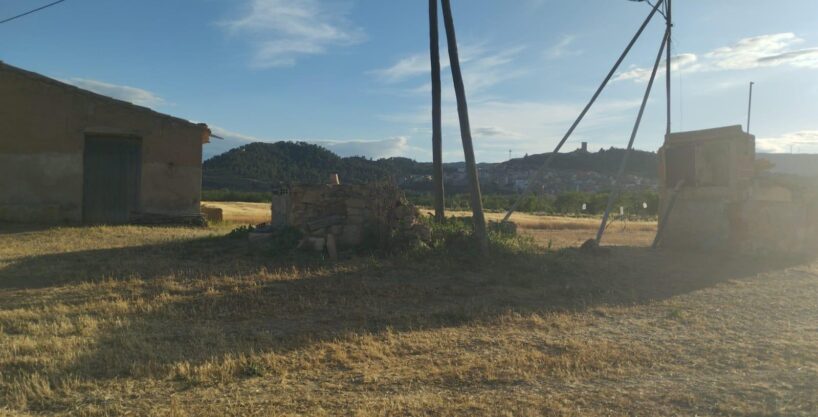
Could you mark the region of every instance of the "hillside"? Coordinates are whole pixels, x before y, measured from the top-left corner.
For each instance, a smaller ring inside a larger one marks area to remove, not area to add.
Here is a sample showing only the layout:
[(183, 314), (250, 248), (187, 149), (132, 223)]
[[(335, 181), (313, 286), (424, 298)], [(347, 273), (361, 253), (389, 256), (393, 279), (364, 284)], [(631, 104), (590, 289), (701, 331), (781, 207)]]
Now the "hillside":
[(408, 172), (431, 170), (431, 166), (403, 158), (397, 158), (374, 161), (359, 157), (342, 158), (323, 147), (301, 142), (279, 142), (275, 143), (253, 143), (227, 151), (204, 162), (203, 185), (205, 189), (226, 189), (246, 191), (269, 191), (270, 184), (317, 183), (325, 182), (331, 173), (338, 173), (346, 183), (360, 183), (386, 179)]
[[(271, 184), (318, 183), (325, 182), (331, 173), (338, 173), (345, 183), (361, 183), (390, 179), (401, 180), (411, 176), (427, 176), (432, 174), (432, 163), (416, 161), (402, 157), (374, 160), (358, 157), (343, 158), (320, 146), (301, 142), (279, 142), (275, 143), (252, 143), (229, 151), (208, 160), (204, 163), (204, 189), (228, 189), (240, 191), (268, 191)], [(578, 152), (559, 154), (552, 165), (555, 170), (596, 172), (602, 175), (614, 175), (625, 151), (620, 149), (608, 149), (594, 153)], [(487, 173), (517, 174), (525, 177), (528, 171), (537, 170), (549, 154), (537, 154), (500, 163), (480, 163), (481, 176)], [(655, 153), (634, 150), (626, 173), (647, 178), (656, 178), (658, 160)], [(447, 173), (455, 173), (462, 168), (463, 162), (445, 164), (444, 169)]]
[[(595, 153), (578, 151), (558, 154), (551, 164), (551, 168), (555, 170), (571, 170), (595, 172), (607, 175), (615, 175), (625, 153), (624, 149), (611, 148), (607, 150), (603, 149)], [(658, 171), (658, 158), (655, 152), (635, 150), (631, 153), (625, 173), (647, 178), (656, 178)], [(504, 162), (496, 165), (504, 169), (517, 170), (534, 170), (539, 169), (551, 153), (533, 155)]]

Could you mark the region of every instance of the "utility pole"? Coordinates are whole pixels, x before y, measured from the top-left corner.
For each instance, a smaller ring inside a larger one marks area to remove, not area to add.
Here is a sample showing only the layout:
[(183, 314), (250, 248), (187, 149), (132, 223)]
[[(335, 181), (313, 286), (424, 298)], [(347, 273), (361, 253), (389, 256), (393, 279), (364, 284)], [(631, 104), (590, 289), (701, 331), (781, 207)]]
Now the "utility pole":
[(747, 124), (747, 132), (749, 135), (750, 131), (751, 115), (752, 110), (753, 90), (754, 82), (750, 82), (749, 93), (748, 109)]
[(666, 137), (671, 134), (671, 67), (672, 53), (671, 48), (673, 20), (672, 19), (672, 0), (666, 0), (666, 17), (668, 38), (666, 48), (666, 92), (667, 106)]
[(471, 206), (473, 213), (473, 221), (474, 233), (483, 254), (488, 254), (489, 246), (478, 174), (474, 152), (464, 83), (461, 70), (454, 24), (451, 7), (450, 0), (442, 0), (443, 13), (448, 45), (451, 71), (456, 95), (462, 142), (465, 156), (466, 170), (470, 180), (471, 196)]
[(445, 221), (445, 201), (442, 154), (442, 121), (441, 98), (441, 68), (439, 50), (438, 15), (437, 0), (429, 0), (430, 47), (432, 98), (432, 137), (433, 159), (433, 180), (435, 219), (438, 223)]

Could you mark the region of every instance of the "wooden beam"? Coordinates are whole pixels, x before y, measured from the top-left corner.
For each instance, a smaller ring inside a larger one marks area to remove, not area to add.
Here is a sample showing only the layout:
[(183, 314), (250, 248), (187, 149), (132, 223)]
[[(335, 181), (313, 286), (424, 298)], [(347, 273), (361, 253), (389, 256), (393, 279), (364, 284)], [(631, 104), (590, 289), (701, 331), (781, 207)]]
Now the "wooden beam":
[(483, 254), (488, 254), (488, 240), (478, 173), (476, 165), (464, 84), (460, 64), (454, 23), (451, 9), (450, 0), (442, 0), (443, 13), (448, 45), (448, 50), (453, 81), (456, 95), (461, 134), (465, 157), (466, 169), (470, 181), (471, 195), (471, 206), (473, 214), (474, 233)]
[(433, 185), (435, 218), (436, 222), (443, 222), (445, 218), (445, 201), (442, 152), (442, 137), (441, 82), (441, 68), (439, 50), (438, 15), (437, 0), (429, 0), (430, 49), (432, 97), (432, 137), (433, 159)]

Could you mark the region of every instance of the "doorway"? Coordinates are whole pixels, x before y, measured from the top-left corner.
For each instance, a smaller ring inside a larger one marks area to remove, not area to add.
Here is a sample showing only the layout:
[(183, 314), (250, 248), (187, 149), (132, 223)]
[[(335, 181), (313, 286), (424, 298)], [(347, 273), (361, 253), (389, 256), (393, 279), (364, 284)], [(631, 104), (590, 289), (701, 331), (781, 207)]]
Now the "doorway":
[(138, 210), (141, 167), (141, 140), (136, 138), (92, 136), (85, 139), (83, 171), (83, 222), (87, 224), (121, 224), (129, 222), (134, 211)]

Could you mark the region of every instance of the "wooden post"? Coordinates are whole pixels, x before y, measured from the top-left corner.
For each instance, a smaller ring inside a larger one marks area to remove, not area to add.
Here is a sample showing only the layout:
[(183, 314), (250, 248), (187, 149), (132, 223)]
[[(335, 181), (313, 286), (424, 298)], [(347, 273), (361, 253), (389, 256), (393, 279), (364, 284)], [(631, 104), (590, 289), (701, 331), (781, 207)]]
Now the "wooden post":
[(437, 0), (429, 0), (430, 47), (432, 102), (432, 137), (433, 159), (433, 183), (435, 218), (436, 222), (443, 222), (445, 218), (445, 201), (442, 154), (442, 131), (441, 88), (441, 68), (439, 50), (438, 17)]
[(672, 127), (671, 124), (671, 68), (672, 52), (671, 48), (672, 32), (672, 0), (667, 0), (666, 5), (666, 17), (668, 38), (666, 48), (666, 97), (667, 101), (666, 106), (666, 136), (670, 136)]
[(644, 114), (645, 110), (661, 61), (663, 55), (668, 42), (669, 31), (666, 28), (659, 51), (654, 64), (653, 69), (644, 94), (638, 115), (636, 120), (626, 149), (620, 164), (618, 172), (613, 184), (613, 188), (609, 196), (608, 202), (599, 228), (596, 237), (596, 243), (599, 245), (606, 229), (611, 209), (618, 197), (620, 192), (623, 175), (628, 162), (629, 157)]
[(454, 87), (456, 95), (461, 134), (465, 157), (466, 170), (470, 180), (471, 196), (471, 204), (473, 215), (474, 232), (483, 254), (488, 254), (488, 240), (478, 173), (475, 159), (464, 83), (460, 66), (454, 23), (451, 9), (450, 0), (442, 0), (443, 13), (448, 45), (448, 49)]

